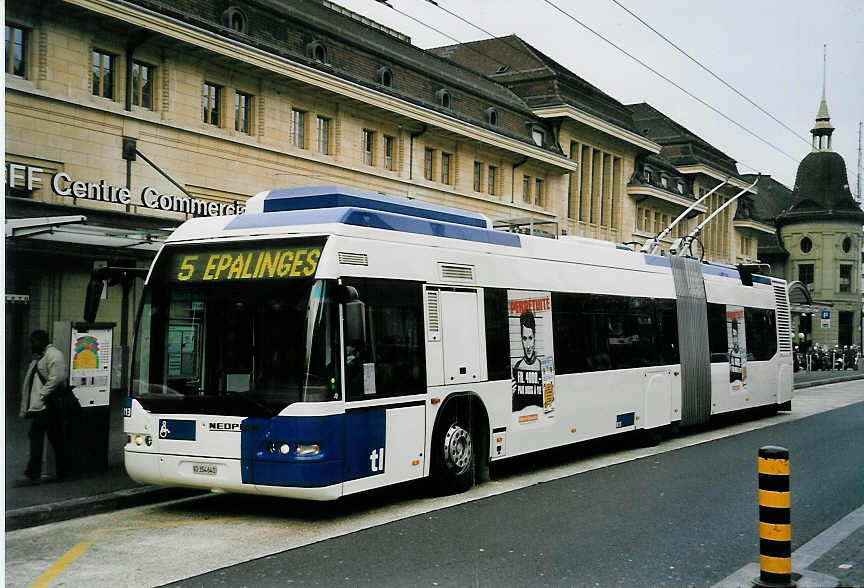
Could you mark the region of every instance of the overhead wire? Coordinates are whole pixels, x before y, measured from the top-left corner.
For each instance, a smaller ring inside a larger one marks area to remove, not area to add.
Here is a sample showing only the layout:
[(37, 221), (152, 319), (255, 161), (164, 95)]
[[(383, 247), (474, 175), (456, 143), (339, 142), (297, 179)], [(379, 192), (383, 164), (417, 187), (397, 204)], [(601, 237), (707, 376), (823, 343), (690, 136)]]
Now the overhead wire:
[(732, 118), (701, 98), (697, 96), (667, 76), (612, 41), (604, 36), (563, 9), (550, 0), (542, 0), (547, 4), (568, 18), (572, 20), (602, 40), (641, 65), (668, 83), (672, 85), (690, 97), (747, 133), (773, 149), (784, 155), (791, 160), (797, 162), (798, 158), (794, 157), (781, 148), (755, 133), (747, 127)]
[(646, 27), (687, 58), (735, 93), (753, 106), (776, 122), (788, 131), (809, 145), (810, 141), (751, 99), (735, 87), (699, 61), (658, 30), (620, 2), (619, 0), (610, 0)]
[(509, 66), (498, 59), (473, 47), (469, 44), (462, 42), (451, 35), (405, 12), (398, 9), (387, 0), (373, 0), (393, 10), (399, 14), (453, 41), (457, 44), (466, 48), (484, 57), (501, 66)]
[[(548, 4), (602, 40), (609, 44), (665, 81), (752, 136), (793, 161), (799, 160), (781, 148), (760, 136), (745, 126), (724, 113), (703, 99), (697, 96), (667, 76), (618, 45), (549, 0), (543, 0)], [(435, 0), (424, 0), (492, 38), (497, 38), (494, 34), (490, 32), (441, 5)], [(710, 73), (716, 77), (769, 116), (809, 144), (809, 142), (765, 110), (760, 107), (723, 80), (705, 68)], [(655, 29), (640, 19), (638, 20), (659, 34)], [(672, 41), (662, 37), (669, 43), (681, 51)], [(479, 53), (484, 54), (469, 45), (465, 46)], [(389, 6), (386, 0), (375, 0)], [(626, 10), (624, 6), (619, 4), (616, 0), (611, 0), (617, 4)], [(422, 22), (416, 21), (425, 26), (430, 26)], [(756, 170), (748, 165), (741, 163), (749, 168)], [(448, 34), (444, 36), (453, 39)], [(637, 15), (631, 14), (638, 19)], [(506, 43), (506, 39), (501, 39)]]

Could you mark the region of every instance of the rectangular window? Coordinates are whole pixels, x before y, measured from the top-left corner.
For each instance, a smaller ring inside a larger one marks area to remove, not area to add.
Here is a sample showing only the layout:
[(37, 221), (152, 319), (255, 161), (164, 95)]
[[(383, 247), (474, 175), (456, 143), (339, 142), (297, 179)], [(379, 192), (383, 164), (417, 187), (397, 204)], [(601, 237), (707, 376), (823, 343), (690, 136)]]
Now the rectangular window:
[(544, 206), (545, 202), (544, 184), (544, 180), (536, 177), (535, 184), (535, 205), (540, 207)]
[(394, 162), (394, 151), (395, 139), (394, 137), (385, 135), (384, 140), (385, 140), (384, 149), (384, 165), (385, 169), (393, 171), (395, 169)]
[(133, 105), (149, 109), (153, 109), (153, 86), (155, 77), (154, 74), (155, 67), (137, 61), (133, 62), (132, 79), (132, 97)]
[(851, 292), (851, 285), (852, 265), (844, 264), (840, 264), (839, 292)]
[(204, 81), (202, 97), (203, 117), (204, 123), (216, 126), (220, 126), (220, 106), (222, 94), (222, 87)]
[(422, 296), (422, 288), (419, 283), (397, 280), (346, 278), (344, 284), (356, 288), (359, 298), (365, 305), (365, 311), (368, 318), (367, 341), (345, 341), (347, 356), (354, 356), (355, 360), (347, 361), (345, 367), (346, 396), (348, 401), (426, 393), (424, 320)]
[(777, 336), (775, 324), (775, 311), (767, 309), (745, 308), (745, 328), (748, 359), (759, 361), (770, 360), (775, 354), (777, 350)]
[(362, 134), (362, 162), (366, 165), (374, 165), (374, 146), (375, 132), (367, 129), (363, 129)]
[(433, 168), (434, 150), (427, 147), (424, 152), (424, 178), (427, 180), (433, 180)]
[(713, 363), (728, 362), (728, 340), (727, 327), (726, 306), (723, 304), (707, 303), (707, 314), (710, 360)]
[(652, 211), (649, 209), (644, 209), (643, 222), (643, 231), (648, 232), (652, 232)]
[(496, 181), (497, 167), (490, 165), (488, 169), (488, 193), (491, 195), (496, 195)]
[(486, 351), (488, 375), (490, 381), (512, 379), (510, 356), (510, 338), (508, 320), (508, 304), (507, 291), (503, 289), (491, 288), (484, 288), (484, 304)]
[(807, 286), (811, 290), (813, 289), (814, 281), (814, 264), (800, 264), (798, 267), (798, 280)]
[(114, 78), (115, 56), (97, 50), (93, 50), (92, 57), (92, 68), (93, 84), (92, 91), (93, 95), (111, 99), (114, 97)]
[(441, 172), (441, 182), (449, 185), (451, 182), (450, 174), (450, 170), (451, 154), (447, 153), (442, 153)]
[(474, 166), (473, 187), (475, 192), (481, 191), (481, 181), (482, 169), (483, 165), (482, 162), (474, 161)]
[(586, 294), (564, 294), (552, 293), (552, 302), (556, 372), (562, 374), (673, 364), (679, 362), (675, 300), (652, 300), (648, 298)]
[(235, 94), (235, 130), (249, 135), (250, 131), (251, 106), (252, 96), (238, 91)]
[(656, 234), (662, 231), (661, 219), (662, 217), (660, 212), (655, 211), (653, 217), (654, 215), (654, 222), (653, 224), (654, 228), (653, 232)]
[(305, 130), (306, 112), (298, 109), (292, 109), (291, 118), (291, 139), (294, 146), (301, 148), (305, 148)]
[(7, 24), (5, 30), (6, 52), (5, 73), (23, 77), (26, 75), (26, 35), (25, 30), (14, 25)]
[(330, 154), (330, 150), (329, 146), (330, 142), (330, 131), (331, 119), (319, 115), (317, 118), (317, 151), (322, 154)]
[(531, 187), (532, 183), (531, 181), (531, 177), (526, 175), (527, 176), (523, 176), (523, 201), (530, 204), (532, 200), (531, 195)]
[(636, 210), (635, 222), (635, 226), (636, 230), (641, 231), (643, 230), (643, 216), (644, 212), (642, 207), (637, 207)]

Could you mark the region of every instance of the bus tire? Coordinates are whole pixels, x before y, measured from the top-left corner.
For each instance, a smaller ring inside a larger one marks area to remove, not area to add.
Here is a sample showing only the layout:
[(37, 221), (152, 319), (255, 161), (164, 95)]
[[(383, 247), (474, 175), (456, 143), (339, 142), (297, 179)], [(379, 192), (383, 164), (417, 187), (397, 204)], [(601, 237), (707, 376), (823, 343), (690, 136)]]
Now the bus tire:
[(453, 494), (463, 492), (472, 487), (474, 483), (477, 444), (473, 434), (470, 419), (460, 415), (457, 410), (441, 420), (432, 438), (433, 466), (432, 478), (435, 492), (439, 494)]

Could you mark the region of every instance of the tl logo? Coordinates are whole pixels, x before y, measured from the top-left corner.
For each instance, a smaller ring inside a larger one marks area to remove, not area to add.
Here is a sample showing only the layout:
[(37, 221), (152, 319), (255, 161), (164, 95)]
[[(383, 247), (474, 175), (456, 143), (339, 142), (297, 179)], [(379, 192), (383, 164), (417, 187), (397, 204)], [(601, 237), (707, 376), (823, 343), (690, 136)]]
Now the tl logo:
[(371, 452), (370, 457), (371, 471), (376, 473), (379, 472), (383, 472), (385, 468), (385, 451), (383, 447), (382, 448), (376, 449)]

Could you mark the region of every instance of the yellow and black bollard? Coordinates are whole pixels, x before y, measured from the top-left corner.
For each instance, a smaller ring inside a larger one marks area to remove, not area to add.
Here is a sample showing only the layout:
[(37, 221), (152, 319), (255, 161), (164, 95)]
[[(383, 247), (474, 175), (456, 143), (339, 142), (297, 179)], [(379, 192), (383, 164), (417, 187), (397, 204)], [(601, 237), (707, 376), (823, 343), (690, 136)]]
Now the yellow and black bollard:
[(791, 559), (791, 521), (790, 514), (791, 500), (789, 478), (789, 450), (775, 446), (766, 446), (759, 449), (758, 458), (758, 477), (760, 548), (760, 577), (752, 582), (757, 586), (775, 588), (790, 588), (796, 585), (792, 580)]

